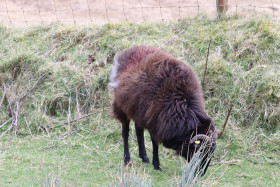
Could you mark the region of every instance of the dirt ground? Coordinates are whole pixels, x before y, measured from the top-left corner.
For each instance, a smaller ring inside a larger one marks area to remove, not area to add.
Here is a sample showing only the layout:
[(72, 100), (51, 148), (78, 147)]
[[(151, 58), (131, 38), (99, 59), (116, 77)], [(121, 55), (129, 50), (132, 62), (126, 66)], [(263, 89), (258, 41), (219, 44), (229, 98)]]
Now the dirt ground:
[[(132, 22), (147, 21), (170, 20), (193, 16), (203, 13), (214, 19), (216, 15), (216, 0), (0, 0), (0, 21), (5, 25), (23, 26), (27, 25), (47, 23), (57, 21), (68, 24), (79, 24), (115, 22), (130, 21)], [(229, 0), (229, 12), (238, 12), (244, 14), (256, 12), (273, 16), (278, 20), (280, 20), (280, 0)]]

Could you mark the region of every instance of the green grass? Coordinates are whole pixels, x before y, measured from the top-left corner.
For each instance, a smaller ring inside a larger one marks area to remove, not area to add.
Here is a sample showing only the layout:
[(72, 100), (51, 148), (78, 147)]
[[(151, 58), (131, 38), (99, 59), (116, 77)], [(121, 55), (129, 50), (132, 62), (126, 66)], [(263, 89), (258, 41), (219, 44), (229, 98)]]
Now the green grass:
[[(205, 109), (212, 118), (220, 131), (230, 103), (235, 104), (224, 137), (218, 141), (218, 147), (207, 173), (200, 182), (201, 185), (228, 186), (279, 186), (280, 176), (280, 149), (280, 70), (280, 25), (267, 17), (260, 16), (248, 17), (230, 16), (217, 21), (209, 20), (204, 16), (174, 22), (134, 24), (130, 23), (116, 24), (108, 24), (101, 26), (68, 26), (57, 24), (20, 28), (7, 28), (0, 25), (0, 103), (6, 89), (6, 97), (0, 107), (0, 125), (11, 117), (10, 102), (14, 116), (17, 112), (16, 103), (20, 100), (18, 115), (18, 137), (13, 136), (13, 129), (0, 139), (0, 186), (35, 186), (39, 185), (50, 186), (96, 186), (111, 185), (122, 176), (138, 177), (140, 181), (150, 183), (154, 186), (176, 186), (181, 179), (182, 161), (173, 151), (160, 147), (160, 158), (163, 172), (154, 171), (152, 164), (142, 164), (138, 156), (138, 151), (134, 129), (130, 130), (130, 146), (132, 161), (131, 172), (122, 167), (123, 148), (121, 134), (121, 125), (111, 117), (109, 106), (112, 99), (112, 92), (107, 87), (112, 60), (116, 52), (135, 45), (148, 45), (159, 46), (193, 67), (202, 81), (204, 65), (209, 41), (212, 38), (205, 88)], [(148, 156), (152, 159), (151, 142), (148, 133), (145, 134)], [(169, 38), (179, 33), (182, 29), (186, 29), (183, 33), (162, 46)], [(71, 121), (92, 112), (90, 117), (72, 123)], [(0, 135), (9, 128), (11, 122), (0, 129)]]
[[(44, 184), (47, 175), (52, 179), (57, 178), (62, 185), (71, 186), (94, 186), (112, 184), (115, 178), (121, 175), (119, 170), (123, 166), (122, 161), (123, 149), (121, 137), (121, 130), (117, 122), (108, 118), (108, 115), (92, 117), (92, 121), (96, 120), (100, 121), (100, 124), (92, 122), (81, 126), (81, 133), (68, 136), (62, 139), (55, 135), (48, 137), (43, 135), (29, 136), (20, 136), (17, 138), (11, 135), (3, 137), (0, 144), (1, 149), (0, 156), (1, 165), (0, 168), (1, 173), (0, 184), (5, 185), (17, 186), (22, 185), (26, 186)], [(254, 184), (260, 186), (278, 186), (280, 177), (279, 160), (279, 138), (273, 137), (269, 140), (262, 135), (252, 131), (251, 133), (245, 130), (239, 135), (244, 137), (244, 139), (239, 139), (228, 137), (218, 141), (219, 147), (214, 156), (212, 163), (218, 163), (222, 157), (222, 161), (237, 161), (232, 163), (238, 165), (218, 164), (210, 167), (206, 175), (202, 179), (201, 183), (207, 185), (214, 184), (221, 187), (226, 185), (235, 186), (239, 185), (250, 186)], [(181, 163), (186, 161), (175, 155), (173, 151), (160, 147), (160, 156), (163, 172), (154, 171), (152, 164), (142, 164), (141, 160), (138, 156), (137, 142), (135, 132), (131, 131), (130, 142), (131, 153), (133, 168), (138, 168), (145, 177), (151, 180), (154, 186), (165, 186), (175, 185), (175, 180), (179, 184), (181, 172)], [(146, 132), (147, 153), (150, 159), (152, 158), (152, 146)], [(258, 142), (256, 151), (250, 155), (251, 150), (255, 144), (251, 145), (251, 140)]]

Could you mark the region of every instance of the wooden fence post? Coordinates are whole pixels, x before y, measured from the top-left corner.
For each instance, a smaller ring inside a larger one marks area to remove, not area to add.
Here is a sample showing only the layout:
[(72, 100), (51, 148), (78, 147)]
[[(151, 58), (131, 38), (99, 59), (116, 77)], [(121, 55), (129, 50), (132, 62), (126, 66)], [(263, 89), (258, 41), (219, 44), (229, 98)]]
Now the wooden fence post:
[(225, 14), (228, 9), (228, 0), (216, 0), (217, 12), (218, 17), (219, 17), (224, 14)]

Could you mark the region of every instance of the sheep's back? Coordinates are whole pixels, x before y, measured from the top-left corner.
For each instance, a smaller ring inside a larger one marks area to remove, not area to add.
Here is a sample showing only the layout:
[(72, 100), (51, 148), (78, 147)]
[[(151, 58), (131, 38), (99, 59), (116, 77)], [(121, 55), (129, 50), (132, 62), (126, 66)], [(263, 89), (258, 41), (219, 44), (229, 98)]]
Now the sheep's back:
[[(151, 51), (146, 53), (140, 58), (135, 51), (138, 48), (133, 48), (122, 53), (117, 59), (124, 67), (119, 66), (117, 79), (118, 83), (117, 88), (114, 89), (115, 102), (127, 116), (129, 119), (133, 119), (138, 126), (149, 130), (150, 134), (156, 138), (157, 142), (161, 142), (162, 139), (160, 134), (164, 134), (164, 130), (170, 132), (171, 129), (182, 129), (184, 113), (180, 113), (180, 109), (184, 110), (184, 98), (188, 98), (189, 95), (195, 95), (197, 98), (199, 108), (203, 108), (202, 103), (202, 91), (197, 76), (194, 72), (191, 67), (176, 59), (161, 50), (146, 48), (142, 51)], [(178, 120), (180, 121), (172, 126), (164, 123), (171, 120), (175, 122)], [(125, 56), (128, 56), (126, 60)]]

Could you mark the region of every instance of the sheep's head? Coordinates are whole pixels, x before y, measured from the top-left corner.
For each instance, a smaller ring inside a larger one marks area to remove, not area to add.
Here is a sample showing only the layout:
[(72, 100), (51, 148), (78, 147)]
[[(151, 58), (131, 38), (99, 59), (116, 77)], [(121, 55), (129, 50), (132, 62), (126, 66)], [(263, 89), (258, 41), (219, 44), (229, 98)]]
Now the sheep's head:
[(212, 155), (216, 148), (217, 132), (216, 127), (211, 122), (210, 129), (213, 133), (208, 133), (208, 135), (202, 134), (198, 134), (194, 136), (188, 141), (185, 142), (183, 146), (182, 153), (181, 153), (183, 157), (184, 157), (190, 162), (196, 152), (200, 151), (199, 158), (200, 163), (198, 172), (199, 171), (200, 171), (202, 176), (205, 174), (208, 168)]

